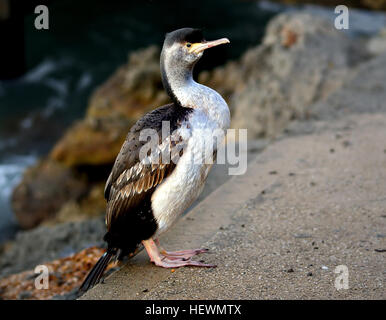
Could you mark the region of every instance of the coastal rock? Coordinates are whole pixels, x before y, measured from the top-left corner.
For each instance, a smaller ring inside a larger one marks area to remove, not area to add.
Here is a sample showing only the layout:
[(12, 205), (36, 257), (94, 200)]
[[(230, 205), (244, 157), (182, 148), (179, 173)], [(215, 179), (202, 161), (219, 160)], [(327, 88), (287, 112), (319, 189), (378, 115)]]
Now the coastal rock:
[[(36, 300), (58, 299), (59, 300), (75, 300), (78, 296), (78, 289), (90, 269), (98, 260), (105, 250), (97, 247), (91, 247), (83, 250), (78, 253), (52, 261), (43, 263), (50, 271), (49, 282), (49, 286), (45, 291), (35, 287), (35, 279), (37, 275), (33, 270), (29, 270), (0, 279), (0, 299), (9, 300), (21, 299)], [(108, 273), (114, 265), (112, 262), (108, 267)]]
[(44, 220), (52, 218), (55, 213), (59, 210), (62, 204), (72, 199), (80, 199), (87, 191), (87, 183), (82, 177), (77, 175), (70, 169), (56, 162), (48, 160), (45, 160), (40, 162), (35, 166), (28, 169), (24, 175), (22, 183), (17, 186), (13, 193), (12, 199), (13, 209), (20, 226), (25, 229), (32, 228), (39, 224)]
[(104, 182), (93, 185), (89, 187), (89, 191), (87, 195), (81, 199), (71, 199), (63, 203), (61, 207), (54, 216), (43, 221), (43, 225), (53, 226), (59, 223), (70, 222), (77, 222), (86, 220), (94, 217), (98, 217), (104, 215), (106, 206), (106, 202), (103, 196), (104, 192), (104, 186), (105, 186)]
[(168, 98), (163, 89), (160, 73), (159, 61), (160, 51), (159, 47), (154, 45), (147, 48), (136, 51), (129, 55), (128, 63), (120, 68), (103, 84), (95, 91), (90, 100), (90, 105), (87, 111), (87, 117), (96, 118), (113, 118), (122, 117), (133, 120), (138, 119), (145, 112), (167, 102)]
[(353, 71), (353, 75), (349, 81), (348, 80), (343, 89), (334, 93), (324, 101), (319, 101), (310, 107), (310, 112), (314, 118), (331, 121), (339, 117), (344, 117), (350, 113), (366, 114), (367, 113), (386, 113), (386, 52), (360, 65), (360, 66)]
[(41, 226), (32, 230), (24, 231), (18, 233), (15, 240), (5, 248), (4, 252), (0, 256), (0, 279), (11, 274), (34, 268), (38, 264), (68, 256), (91, 246), (105, 247), (102, 239), (105, 232), (105, 228), (104, 219), (100, 217), (80, 222), (72, 222), (62, 223), (52, 227), (46, 226)]
[(234, 114), (232, 126), (236, 128), (248, 128), (248, 138), (255, 138), (263, 136), (274, 137), (282, 131), (291, 119), (307, 118), (307, 108), (316, 101), (325, 99), (333, 92), (340, 88), (350, 72), (350, 68), (363, 59), (366, 55), (360, 47), (354, 47), (355, 43), (334, 28), (330, 23), (319, 17), (301, 13), (280, 14), (270, 22), (267, 28), (266, 34), (261, 45), (248, 51), (241, 59), (243, 77), (245, 85), (239, 87), (232, 96), (230, 101)]
[(68, 167), (72, 167), (88, 165), (100, 165), (109, 164), (113, 162), (125, 138), (129, 126), (131, 122), (124, 119), (118, 119), (111, 121), (107, 121), (98, 119), (87, 118), (74, 124), (57, 143), (50, 154), (51, 159), (63, 164)]
[(378, 55), (386, 52), (386, 27), (379, 32), (379, 34), (373, 37), (369, 40), (367, 45), (368, 49), (368, 50), (371, 54)]

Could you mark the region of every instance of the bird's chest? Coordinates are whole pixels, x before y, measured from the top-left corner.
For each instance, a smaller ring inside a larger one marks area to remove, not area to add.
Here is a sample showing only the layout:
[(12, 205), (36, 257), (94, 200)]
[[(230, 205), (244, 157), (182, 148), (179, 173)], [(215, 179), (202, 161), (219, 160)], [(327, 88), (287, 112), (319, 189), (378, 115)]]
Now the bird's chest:
[(230, 112), (227, 104), (223, 98), (214, 90), (210, 88), (194, 82), (189, 85), (188, 90), (181, 90), (181, 92), (177, 92), (182, 105), (190, 107), (194, 109), (194, 111), (190, 118), (190, 122), (198, 128), (206, 127), (207, 128), (227, 130), (230, 125)]
[(220, 130), (218, 123), (209, 117), (203, 112), (198, 112), (194, 111), (187, 121), (181, 128), (181, 133), (187, 141), (186, 147), (173, 172), (155, 191), (152, 197), (152, 205), (153, 213), (158, 225), (158, 235), (168, 229), (173, 223), (197, 198), (202, 191), (207, 177), (213, 164), (213, 153), (217, 150), (216, 130)]

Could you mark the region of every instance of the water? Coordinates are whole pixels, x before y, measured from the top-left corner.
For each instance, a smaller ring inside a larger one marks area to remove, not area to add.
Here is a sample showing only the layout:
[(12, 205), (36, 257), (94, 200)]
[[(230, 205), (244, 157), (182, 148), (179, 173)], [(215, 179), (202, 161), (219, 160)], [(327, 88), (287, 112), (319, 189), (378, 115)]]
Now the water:
[(8, 158), (2, 160), (0, 164), (0, 197), (1, 219), (0, 230), (0, 242), (11, 237), (15, 232), (18, 228), (17, 223), (12, 213), (9, 200), (11, 196), (13, 188), (19, 183), (21, 178), (22, 174), (27, 166), (32, 165), (36, 161), (36, 157), (32, 155), (26, 156), (12, 156)]
[(117, 67), (125, 63), (129, 52), (155, 43), (160, 44), (166, 32), (185, 26), (203, 27), (208, 40), (227, 36), (233, 44), (226, 49), (226, 55), (219, 57), (212, 53), (208, 54), (198, 66), (199, 69), (212, 68), (223, 63), (227, 60), (236, 58), (249, 47), (258, 44), (263, 34), (265, 25), (274, 13), (260, 8), (255, 3), (229, 0), (205, 1), (198, 0), (190, 3), (179, 1), (114, 1), (114, 6), (107, 0), (91, 1), (60, 0), (49, 3), (50, 21), (50, 30), (37, 30), (33, 27), (35, 15), (31, 12), (25, 18), (26, 56), (27, 73), (20, 78), (10, 81), (0, 81), (0, 241), (10, 237), (17, 227), (10, 205), (10, 198), (13, 189), (19, 182), (25, 169), (50, 150), (52, 146), (74, 119), (81, 118), (86, 110), (88, 99), (93, 90), (113, 73)]

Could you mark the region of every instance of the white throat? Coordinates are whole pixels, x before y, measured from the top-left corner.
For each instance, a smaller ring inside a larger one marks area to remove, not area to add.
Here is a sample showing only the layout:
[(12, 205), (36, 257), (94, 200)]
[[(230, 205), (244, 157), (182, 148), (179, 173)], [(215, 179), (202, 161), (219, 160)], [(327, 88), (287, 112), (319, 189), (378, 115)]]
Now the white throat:
[(163, 79), (165, 87), (172, 99), (176, 100), (181, 106), (196, 109), (205, 112), (210, 119), (215, 121), (220, 129), (228, 129), (230, 125), (230, 114), (228, 106), (219, 93), (212, 89), (195, 81), (192, 74), (193, 68), (189, 69), (172, 63), (172, 61), (168, 61), (167, 54), (163, 62), (161, 59), (161, 66), (163, 75)]

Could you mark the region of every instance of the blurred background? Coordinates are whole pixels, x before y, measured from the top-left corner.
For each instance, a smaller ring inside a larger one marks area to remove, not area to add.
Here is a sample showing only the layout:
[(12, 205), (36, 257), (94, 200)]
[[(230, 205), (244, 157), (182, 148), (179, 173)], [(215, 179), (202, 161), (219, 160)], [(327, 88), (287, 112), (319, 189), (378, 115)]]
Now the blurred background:
[[(231, 108), (233, 128), (247, 128), (252, 147), (249, 152), (258, 152), (275, 137), (284, 132), (290, 120), (314, 117), (307, 107), (320, 99), (326, 98), (343, 84), (351, 69), (386, 50), (385, 20), (386, 1), (378, 0), (335, 1), (254, 1), (250, 0), (178, 1), (135, 1), (73, 0), (27, 1), (0, 0), (0, 244), (0, 278), (29, 269), (39, 262), (62, 258), (93, 245), (102, 247), (104, 203), (103, 194), (104, 183), (129, 128), (143, 113), (170, 101), (163, 91), (159, 75), (159, 55), (165, 33), (183, 27), (202, 27), (207, 40), (228, 37), (232, 44), (208, 51), (195, 69), (195, 76), (199, 81), (216, 89), (224, 96)], [(340, 3), (350, 7), (350, 29), (339, 31), (333, 28), (334, 9)], [(34, 8), (41, 3), (49, 8), (49, 30), (36, 30)], [(216, 183), (209, 181), (205, 196), (226, 179), (224, 171), (217, 171)], [(36, 247), (43, 249), (26, 258), (27, 252), (36, 251)]]

